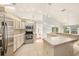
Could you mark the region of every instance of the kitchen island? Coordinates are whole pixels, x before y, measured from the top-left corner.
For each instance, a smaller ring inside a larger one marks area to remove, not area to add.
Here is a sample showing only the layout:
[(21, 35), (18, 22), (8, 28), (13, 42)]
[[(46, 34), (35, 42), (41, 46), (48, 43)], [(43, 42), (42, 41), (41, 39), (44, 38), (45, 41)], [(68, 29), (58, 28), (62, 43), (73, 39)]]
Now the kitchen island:
[[(46, 55), (51, 56), (72, 56), (73, 54), (73, 43), (77, 41), (79, 39), (75, 38), (79, 36), (77, 35), (78, 36), (74, 35), (73, 36), (69, 34), (64, 34), (63, 36), (63, 33), (56, 33), (54, 34), (53, 32), (52, 34), (48, 34), (47, 38), (42, 40), (44, 41), (43, 47), (44, 45), (44, 52), (43, 50), (44, 55), (48, 56)], [(72, 37), (73, 37), (73, 38), (72, 39)]]

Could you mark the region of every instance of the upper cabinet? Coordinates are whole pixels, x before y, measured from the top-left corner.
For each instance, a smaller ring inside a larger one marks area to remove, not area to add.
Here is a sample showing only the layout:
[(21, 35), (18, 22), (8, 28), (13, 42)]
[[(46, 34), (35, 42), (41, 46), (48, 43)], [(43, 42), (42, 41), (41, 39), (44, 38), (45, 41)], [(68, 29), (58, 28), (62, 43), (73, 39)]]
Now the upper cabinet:
[(14, 29), (25, 29), (25, 23), (26, 22), (22, 21), (22, 19), (16, 19), (18, 20), (14, 20)]
[(20, 28), (23, 29), (25, 29), (25, 22), (21, 22)]
[(20, 20), (14, 20), (14, 29), (20, 29)]

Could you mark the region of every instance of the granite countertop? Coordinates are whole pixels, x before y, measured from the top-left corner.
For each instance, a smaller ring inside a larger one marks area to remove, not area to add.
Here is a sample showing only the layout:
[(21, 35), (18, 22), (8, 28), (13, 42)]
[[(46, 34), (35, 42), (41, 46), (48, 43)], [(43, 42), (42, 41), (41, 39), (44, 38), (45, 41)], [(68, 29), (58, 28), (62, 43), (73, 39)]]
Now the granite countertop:
[(67, 38), (56, 37), (53, 37), (49, 38), (43, 40), (45, 41), (51, 45), (54, 46), (58, 46), (63, 44), (67, 44), (68, 43), (77, 41), (77, 39)]
[(75, 37), (79, 37), (79, 34), (75, 34), (65, 33), (49, 33), (46, 35), (51, 36), (55, 36), (59, 35), (66, 36), (70, 36), (71, 38), (71, 36)]

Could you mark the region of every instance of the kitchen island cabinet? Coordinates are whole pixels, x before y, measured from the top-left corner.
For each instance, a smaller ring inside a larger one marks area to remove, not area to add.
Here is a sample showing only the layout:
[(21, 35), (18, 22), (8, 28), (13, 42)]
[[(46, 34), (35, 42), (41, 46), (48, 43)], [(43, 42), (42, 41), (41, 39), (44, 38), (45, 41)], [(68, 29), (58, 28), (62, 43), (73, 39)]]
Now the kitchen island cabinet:
[(55, 36), (56, 35), (52, 36), (48, 36), (48, 38), (44, 39), (43, 40), (44, 44), (43, 45), (43, 51), (44, 49), (43, 54), (46, 56), (73, 56), (74, 55), (73, 48), (73, 43), (77, 41), (79, 39), (68, 37), (63, 37), (62, 35), (58, 36), (59, 35)]

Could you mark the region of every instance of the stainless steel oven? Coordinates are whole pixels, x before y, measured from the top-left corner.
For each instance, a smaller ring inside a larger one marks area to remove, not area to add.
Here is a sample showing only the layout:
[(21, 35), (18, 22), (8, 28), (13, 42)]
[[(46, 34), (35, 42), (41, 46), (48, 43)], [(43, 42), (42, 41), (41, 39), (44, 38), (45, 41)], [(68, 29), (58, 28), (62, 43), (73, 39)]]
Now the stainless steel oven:
[(33, 26), (29, 25), (30, 26), (26, 26), (26, 32), (25, 30), (26, 40), (33, 39)]
[(25, 43), (33, 43), (33, 25), (27, 25), (25, 29)]

